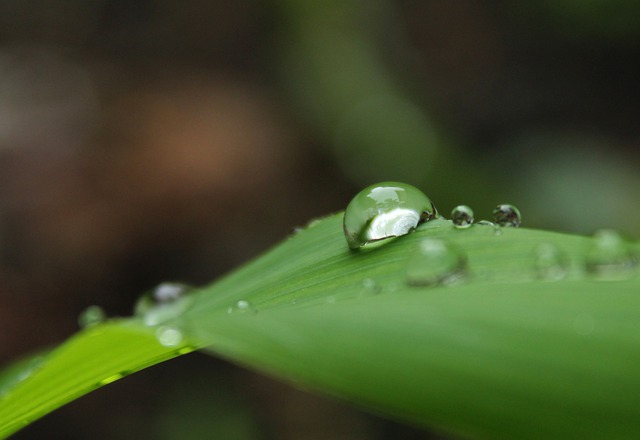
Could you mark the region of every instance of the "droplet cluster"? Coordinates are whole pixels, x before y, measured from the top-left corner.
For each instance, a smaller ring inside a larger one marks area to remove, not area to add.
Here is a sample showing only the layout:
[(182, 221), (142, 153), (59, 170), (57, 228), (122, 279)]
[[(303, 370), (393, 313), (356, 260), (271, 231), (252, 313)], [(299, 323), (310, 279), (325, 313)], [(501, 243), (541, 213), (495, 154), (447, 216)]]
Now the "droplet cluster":
[[(386, 239), (410, 234), (420, 224), (440, 217), (432, 201), (421, 191), (413, 186), (397, 182), (383, 182), (366, 188), (352, 199), (344, 212), (343, 227), (346, 241), (350, 249), (355, 250)], [(536, 279), (547, 281), (559, 281), (577, 273), (586, 273), (598, 280), (623, 280), (635, 275), (639, 260), (637, 252), (614, 231), (602, 230), (594, 235), (591, 248), (584, 258), (581, 270), (577, 256), (572, 258), (559, 247), (551, 243), (538, 243), (533, 249), (529, 272)], [(470, 275), (467, 255), (456, 242), (431, 237), (419, 240), (414, 252), (407, 256), (404, 284), (411, 287), (428, 287), (448, 285), (466, 281)], [(157, 327), (156, 335), (159, 342), (166, 347), (180, 346), (184, 337), (179, 330), (168, 325), (167, 321), (177, 317), (190, 306), (190, 287), (176, 283), (163, 283), (140, 299), (136, 305), (136, 315), (141, 316), (146, 324)], [(499, 204), (493, 210), (492, 221), (486, 220), (475, 221), (473, 209), (466, 205), (457, 205), (451, 212), (451, 223), (454, 228), (464, 230), (476, 225), (493, 228), (493, 235), (503, 235), (503, 228), (516, 228), (521, 225), (522, 217), (518, 208), (510, 204)], [(364, 297), (395, 290), (399, 286), (384, 286), (378, 282), (376, 273), (376, 279), (367, 277), (361, 281), (359, 297)], [(104, 312), (98, 307), (92, 306), (79, 317), (82, 327), (94, 325), (105, 319)], [(227, 308), (227, 314), (256, 314), (257, 310), (253, 303), (244, 298), (236, 301)], [(328, 295), (325, 303), (332, 304), (336, 302), (336, 296)], [(317, 220), (307, 225), (306, 230), (318, 224)], [(292, 304), (296, 304), (297, 299), (293, 299)]]

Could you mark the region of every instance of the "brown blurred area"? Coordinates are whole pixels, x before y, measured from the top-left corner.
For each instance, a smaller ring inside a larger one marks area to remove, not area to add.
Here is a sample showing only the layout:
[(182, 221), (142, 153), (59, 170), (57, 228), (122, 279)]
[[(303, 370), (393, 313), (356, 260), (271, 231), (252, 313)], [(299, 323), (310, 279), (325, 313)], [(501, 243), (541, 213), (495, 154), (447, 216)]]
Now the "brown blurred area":
[[(618, 0), (618, 12), (597, 1), (590, 10), (576, 0), (530, 4), (519, 2), (427, 1), (328, 2), (324, 5), (299, 2), (124, 0), (0, 1), (0, 364), (62, 340), (77, 330), (77, 315), (90, 304), (102, 305), (109, 315), (129, 315), (139, 294), (166, 279), (204, 285), (265, 250), (311, 218), (341, 210), (359, 187), (377, 180), (404, 180), (433, 188), (429, 194), (445, 214), (458, 203), (479, 204), (478, 214), (487, 216), (493, 204), (509, 199), (522, 208), (528, 225), (586, 232), (602, 226), (614, 226), (637, 238), (638, 141), (638, 84), (634, 61), (640, 49), (640, 25), (629, 20), (640, 8)], [(191, 355), (128, 378), (69, 405), (18, 434), (15, 438), (226, 438), (253, 439), (439, 439), (435, 434), (386, 421), (204, 356)], [(380, 113), (367, 113), (372, 98), (387, 105)], [(409, 147), (384, 144), (399, 132)]]

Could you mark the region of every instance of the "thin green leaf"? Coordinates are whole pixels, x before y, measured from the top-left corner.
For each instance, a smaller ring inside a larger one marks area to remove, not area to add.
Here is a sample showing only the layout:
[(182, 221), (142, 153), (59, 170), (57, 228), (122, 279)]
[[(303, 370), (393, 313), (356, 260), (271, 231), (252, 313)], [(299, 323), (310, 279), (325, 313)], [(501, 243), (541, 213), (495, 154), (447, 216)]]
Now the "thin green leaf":
[(139, 370), (192, 350), (186, 346), (172, 347), (165, 347), (158, 342), (154, 333), (134, 320), (114, 320), (80, 332), (63, 344), (46, 354), (40, 354), (19, 362), (6, 370), (2, 376), (3, 385), (0, 396), (0, 438), (6, 437), (53, 410), (93, 390)]
[[(243, 268), (195, 294), (189, 309), (165, 324), (177, 328), (214, 353), (296, 383), (358, 403), (380, 413), (469, 437), (619, 437), (640, 435), (640, 376), (635, 372), (640, 359), (640, 324), (635, 316), (640, 308), (640, 281), (637, 276), (614, 282), (593, 281), (585, 271), (585, 259), (593, 240), (588, 238), (533, 230), (504, 228), (499, 235), (490, 225), (457, 230), (448, 221), (438, 220), (421, 225), (416, 232), (361, 251), (349, 251), (343, 236), (340, 213), (315, 223)], [(136, 320), (107, 324), (100, 343), (92, 343), (84, 331), (54, 352), (30, 378), (18, 384), (0, 400), (0, 426), (4, 435), (124, 371), (133, 371), (179, 354), (157, 343), (152, 329), (143, 330)], [(413, 287), (406, 284), (406, 271), (421, 241), (429, 236), (447, 240), (465, 255), (467, 281), (452, 285)], [(540, 243), (552, 243), (568, 258), (567, 276), (556, 283), (539, 279), (533, 252)], [(80, 370), (89, 376), (75, 378)]]

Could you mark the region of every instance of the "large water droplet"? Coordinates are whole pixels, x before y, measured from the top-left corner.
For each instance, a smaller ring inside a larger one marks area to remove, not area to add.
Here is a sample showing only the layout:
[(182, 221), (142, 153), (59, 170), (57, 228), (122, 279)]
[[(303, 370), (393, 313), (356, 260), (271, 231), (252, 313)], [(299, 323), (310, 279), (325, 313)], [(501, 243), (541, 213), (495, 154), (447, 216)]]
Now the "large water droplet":
[(452, 209), (451, 215), (451, 219), (453, 223), (456, 228), (468, 228), (473, 224), (474, 220), (474, 214), (472, 210), (469, 206), (465, 205), (459, 205)]
[(83, 312), (81, 312), (78, 318), (78, 323), (81, 328), (85, 328), (93, 326), (98, 324), (106, 320), (107, 316), (105, 312), (101, 307), (96, 305), (88, 306)]
[(440, 284), (452, 284), (463, 280), (466, 276), (466, 257), (462, 251), (455, 245), (444, 240), (428, 238), (421, 241), (416, 253), (412, 255), (406, 270), (406, 283), (411, 286), (428, 286)]
[(521, 214), (519, 210), (514, 205), (506, 204), (499, 204), (493, 211), (493, 218), (495, 223), (500, 226), (519, 227), (521, 223)]
[(535, 269), (538, 277), (544, 280), (553, 281), (557, 281), (562, 279), (567, 275), (569, 267), (569, 258), (564, 252), (551, 243), (541, 243), (535, 250)]
[(343, 223), (344, 231), (349, 247), (355, 249), (369, 243), (387, 238), (404, 235), (414, 230), (419, 223), (430, 220), (437, 216), (437, 211), (434, 205), (426, 195), (418, 189), (410, 185), (396, 182), (383, 182), (366, 188), (356, 195), (350, 202), (345, 211)]
[(141, 297), (136, 304), (135, 309), (135, 315), (142, 316), (146, 325), (156, 325), (177, 317), (183, 313), (190, 305), (192, 301), (190, 293), (193, 289), (186, 285), (179, 283), (163, 283)]
[(616, 231), (610, 230), (600, 230), (595, 233), (593, 237), (593, 244), (587, 255), (586, 262), (586, 268), (588, 272), (598, 279), (603, 280), (618, 280), (627, 279), (634, 275), (638, 261), (636, 256), (628, 245), (624, 240)]

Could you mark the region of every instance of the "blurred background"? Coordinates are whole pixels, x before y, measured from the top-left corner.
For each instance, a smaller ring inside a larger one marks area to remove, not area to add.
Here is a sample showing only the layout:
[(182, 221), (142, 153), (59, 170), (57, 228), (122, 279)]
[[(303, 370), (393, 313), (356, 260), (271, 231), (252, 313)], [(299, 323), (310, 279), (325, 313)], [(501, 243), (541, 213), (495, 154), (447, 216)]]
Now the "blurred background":
[[(525, 226), (589, 234), (600, 227), (614, 227), (630, 238), (640, 239), (640, 145), (638, 60), (640, 52), (640, 2), (621, 0), (468, 1), (348, 0), (215, 1), (207, 0), (0, 0), (0, 364), (62, 340), (77, 330), (77, 315), (90, 304), (102, 305), (110, 315), (128, 316), (138, 295), (166, 279), (204, 285), (270, 247), (312, 218), (341, 210), (359, 189), (376, 181), (399, 180), (421, 187), (446, 216), (457, 203), (470, 204), (478, 218), (488, 218), (496, 203), (512, 202), (522, 210)], [(445, 437), (377, 418), (330, 399), (316, 397), (210, 357), (194, 353), (124, 379), (64, 407), (18, 434), (15, 438), (116, 439), (429, 439)]]

